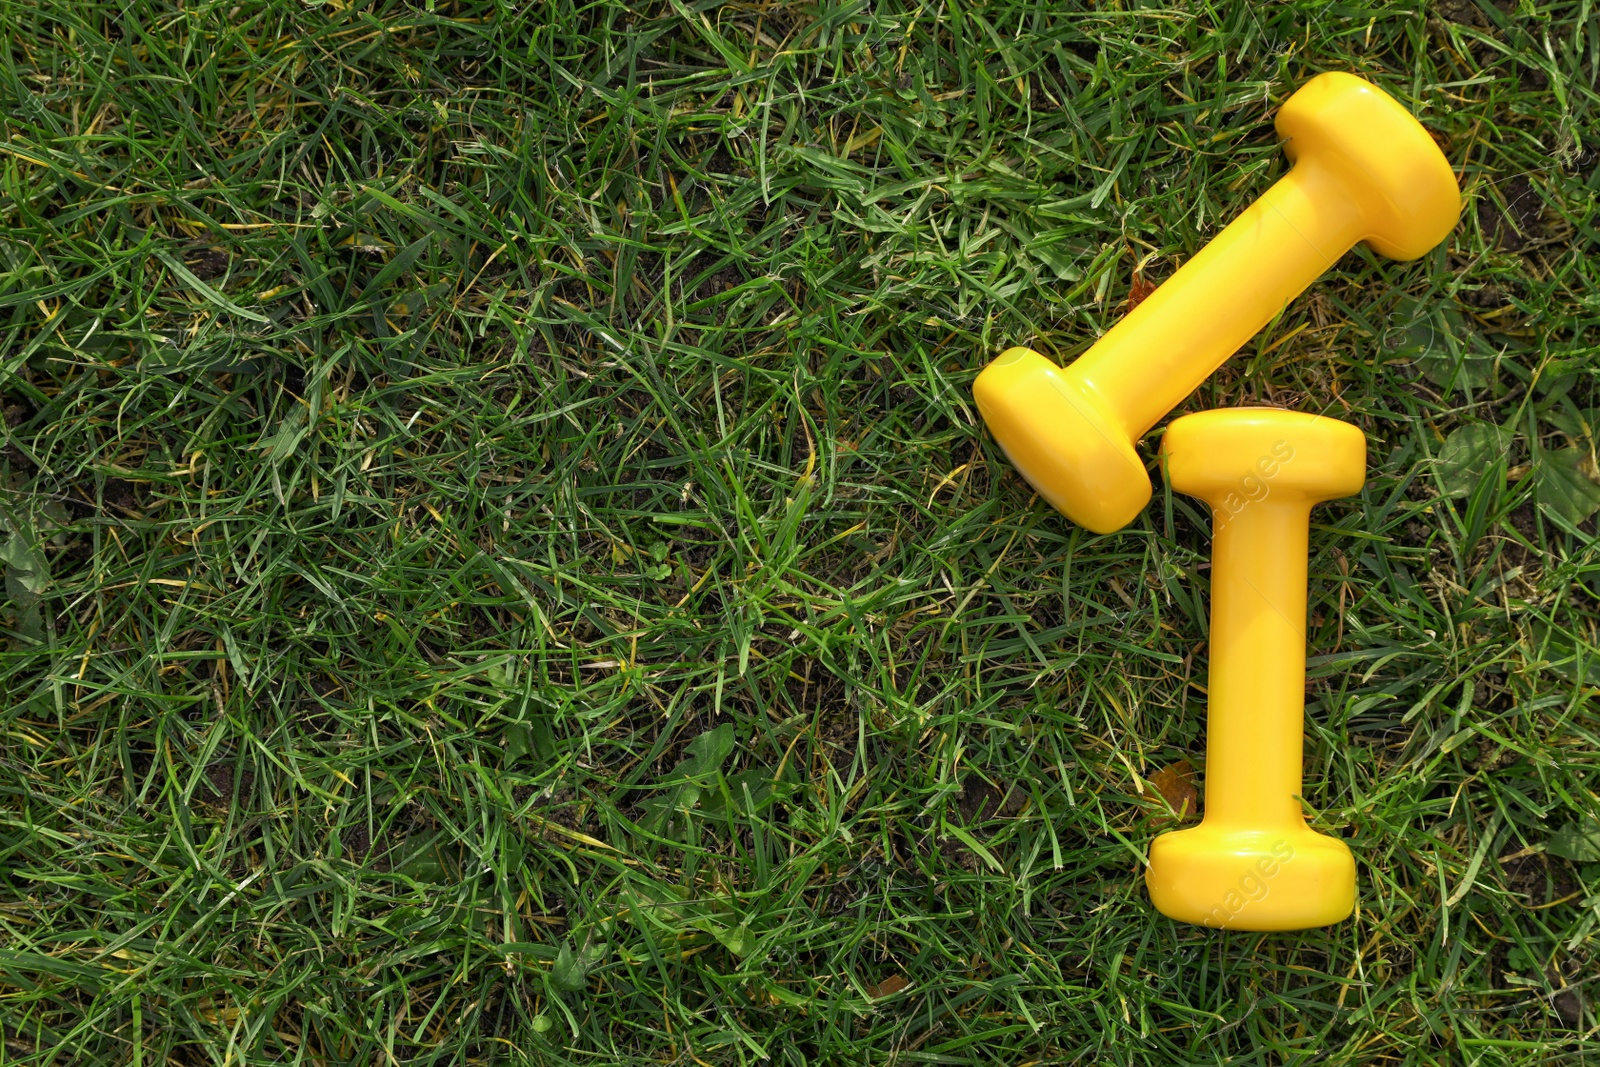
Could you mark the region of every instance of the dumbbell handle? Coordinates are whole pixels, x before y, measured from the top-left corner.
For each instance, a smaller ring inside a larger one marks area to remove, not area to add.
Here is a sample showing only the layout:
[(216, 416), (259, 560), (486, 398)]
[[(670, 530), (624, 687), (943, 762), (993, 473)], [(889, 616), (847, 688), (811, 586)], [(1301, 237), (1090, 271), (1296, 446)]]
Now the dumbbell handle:
[(1296, 798), (1301, 794), (1306, 640), (1309, 501), (1268, 499), (1247, 504), (1227, 521), (1216, 521), (1211, 570), (1211, 651), (1205, 792), (1206, 819), (1218, 825), (1260, 830), (1272, 827), (1302, 828), (1304, 821)]
[(1140, 438), (1367, 233), (1359, 199), (1342, 186), (1340, 176), (1312, 158), (1303, 159), (1070, 366), (1087, 389), (1105, 399), (1105, 409), (1119, 415), (1130, 438)]

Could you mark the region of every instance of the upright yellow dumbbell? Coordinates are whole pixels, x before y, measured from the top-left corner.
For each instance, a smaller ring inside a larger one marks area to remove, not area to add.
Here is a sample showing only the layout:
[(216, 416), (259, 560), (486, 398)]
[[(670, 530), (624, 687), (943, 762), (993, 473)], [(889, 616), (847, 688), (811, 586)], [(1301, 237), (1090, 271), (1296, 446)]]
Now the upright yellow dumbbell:
[(1399, 104), (1375, 86), (1349, 73), (1322, 73), (1285, 101), (1274, 123), (1293, 165), (1289, 172), (1066, 370), (1027, 348), (1009, 348), (978, 376), (973, 389), (982, 417), (1017, 469), (1055, 507), (1093, 532), (1113, 532), (1130, 522), (1150, 499), (1151, 485), (1133, 444), (1351, 247), (1363, 241), (1380, 254), (1403, 261), (1421, 256), (1447, 237), (1460, 213), (1460, 194), (1449, 164), (1426, 130)]
[(1209, 411), (1180, 418), (1169, 426), (1163, 442), (1163, 465), (1172, 488), (1206, 501), (1213, 511), (1209, 692), (1204, 818), (1199, 826), (1162, 835), (1152, 843), (1146, 879), (1152, 902), (1162, 913), (1181, 921), (1245, 930), (1288, 930), (1324, 925), (1348, 917), (1355, 904), (1354, 860), (1343, 842), (1307, 828), (1298, 798), (1301, 792), (1309, 513), (1315, 503), (1357, 493), (1364, 482), (1366, 443), (1358, 428), (1332, 419), (1274, 409), (1242, 408)]

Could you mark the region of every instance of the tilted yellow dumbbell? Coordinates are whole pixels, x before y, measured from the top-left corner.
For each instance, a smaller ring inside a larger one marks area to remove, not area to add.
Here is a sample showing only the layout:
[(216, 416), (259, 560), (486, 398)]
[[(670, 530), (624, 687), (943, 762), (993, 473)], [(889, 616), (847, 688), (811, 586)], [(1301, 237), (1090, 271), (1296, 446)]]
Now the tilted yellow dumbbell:
[(983, 418), (1011, 461), (1043, 497), (1072, 520), (1096, 532), (1113, 532), (1131, 521), (1150, 499), (1151, 485), (1133, 444), (1351, 247), (1362, 241), (1381, 254), (1399, 260), (1418, 258), (1447, 237), (1460, 213), (1460, 192), (1450, 166), (1428, 133), (1403, 107), (1374, 85), (1347, 73), (1324, 73), (1311, 80), (1284, 103), (1274, 123), (1293, 166), (1287, 174), (1067, 369), (1026, 348), (1009, 348), (978, 376), (973, 391)]

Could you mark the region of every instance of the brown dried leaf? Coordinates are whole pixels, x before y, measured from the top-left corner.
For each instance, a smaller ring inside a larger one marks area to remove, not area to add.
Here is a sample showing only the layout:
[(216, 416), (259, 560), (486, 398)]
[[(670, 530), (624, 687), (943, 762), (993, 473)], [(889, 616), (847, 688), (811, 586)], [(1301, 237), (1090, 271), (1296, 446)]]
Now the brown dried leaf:
[(1146, 280), (1141, 272), (1136, 271), (1132, 274), (1130, 291), (1125, 306), (1125, 311), (1130, 312), (1152, 293), (1156, 290), (1157, 284)]
[(1182, 819), (1197, 814), (1199, 810), (1199, 795), (1196, 787), (1193, 768), (1187, 760), (1181, 760), (1149, 776), (1148, 784)]
[(878, 983), (867, 988), (868, 996), (875, 1000), (890, 996), (910, 986), (909, 980), (900, 975), (890, 975)]

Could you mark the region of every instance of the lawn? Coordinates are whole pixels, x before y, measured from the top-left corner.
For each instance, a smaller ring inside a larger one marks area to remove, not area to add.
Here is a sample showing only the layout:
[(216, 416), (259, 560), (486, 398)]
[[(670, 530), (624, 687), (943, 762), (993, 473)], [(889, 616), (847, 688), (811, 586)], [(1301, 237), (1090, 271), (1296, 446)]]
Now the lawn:
[[(1600, 471), (1596, 467), (1600, 19), (1591, 3), (1225, 4), (1082, 11), (1045, 3), (514, 3), (509, 0), (0, 0), (0, 567), (0, 724), (0, 1064), (1450, 1064), (1578, 1063), (1595, 1054), (1600, 940)], [(1270, 119), (1287, 94), (1324, 69), (1376, 80), (1430, 128), (1459, 174), (1466, 210), (1447, 245), (1410, 264), (1354, 250), (1203, 386), (1183, 410), (1265, 402), (1352, 421), (1369, 436), (1368, 486), (1312, 516), (1305, 803), (1316, 827), (1348, 840), (1359, 862), (1358, 914), (1331, 929), (1268, 936), (1173, 924), (1147, 903), (1143, 857), (1204, 773), (1209, 516), (1163, 488), (1132, 527), (1105, 537), (1074, 527), (1034, 495), (986, 433), (970, 396), (976, 371), (1014, 342), (1070, 362), (1285, 171)]]

